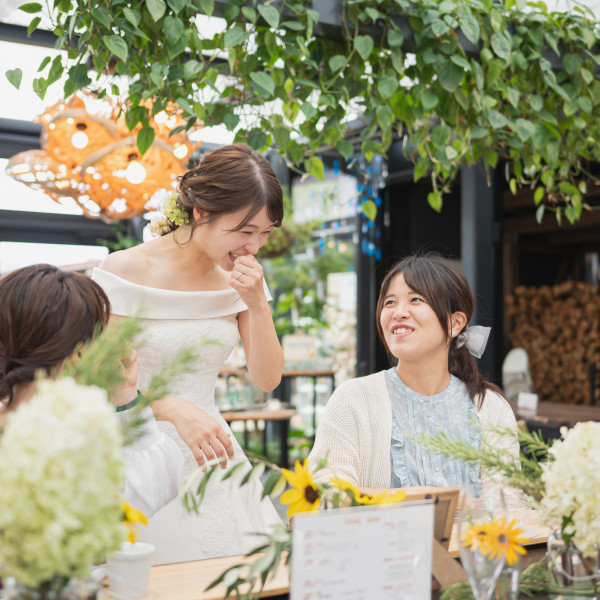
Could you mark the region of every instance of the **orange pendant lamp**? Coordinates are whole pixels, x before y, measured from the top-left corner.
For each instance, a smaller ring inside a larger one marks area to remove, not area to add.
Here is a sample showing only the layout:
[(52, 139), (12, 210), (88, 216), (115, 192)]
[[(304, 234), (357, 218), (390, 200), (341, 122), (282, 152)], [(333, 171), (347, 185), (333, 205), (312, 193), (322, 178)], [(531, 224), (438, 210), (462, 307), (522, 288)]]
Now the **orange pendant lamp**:
[(82, 209), (86, 216), (110, 221), (131, 218), (156, 209), (159, 197), (176, 188), (177, 177), (185, 171), (190, 154), (199, 144), (190, 142), (188, 135), (198, 127), (169, 136), (171, 129), (187, 124), (180, 110), (171, 105), (151, 118), (149, 123), (156, 133), (151, 147), (141, 156), (136, 144), (137, 128), (130, 132), (126, 127), (123, 113), (117, 104), (105, 98), (100, 100), (91, 92), (78, 91), (67, 101), (62, 101), (50, 107), (37, 119), (42, 124), (41, 149), (24, 151), (10, 158), (6, 170), (11, 177), (35, 189), (41, 190), (57, 202), (67, 197), (73, 199)]

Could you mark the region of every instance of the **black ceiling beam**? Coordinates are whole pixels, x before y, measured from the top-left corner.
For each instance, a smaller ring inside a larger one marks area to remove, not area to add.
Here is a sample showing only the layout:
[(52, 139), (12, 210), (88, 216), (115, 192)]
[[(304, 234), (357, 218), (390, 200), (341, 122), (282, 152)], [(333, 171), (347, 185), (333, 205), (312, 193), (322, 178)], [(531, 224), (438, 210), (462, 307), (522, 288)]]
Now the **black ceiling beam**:
[(57, 38), (52, 31), (41, 29), (36, 29), (29, 36), (27, 33), (27, 27), (6, 23), (0, 22), (0, 40), (9, 42), (32, 45), (50, 48), (54, 48)]
[[(98, 246), (98, 239), (107, 239), (115, 242), (115, 236), (109, 225), (98, 219), (91, 219), (84, 216), (4, 210), (0, 210), (0, 241), (81, 245)], [(48, 197), (48, 203), (53, 201)]]

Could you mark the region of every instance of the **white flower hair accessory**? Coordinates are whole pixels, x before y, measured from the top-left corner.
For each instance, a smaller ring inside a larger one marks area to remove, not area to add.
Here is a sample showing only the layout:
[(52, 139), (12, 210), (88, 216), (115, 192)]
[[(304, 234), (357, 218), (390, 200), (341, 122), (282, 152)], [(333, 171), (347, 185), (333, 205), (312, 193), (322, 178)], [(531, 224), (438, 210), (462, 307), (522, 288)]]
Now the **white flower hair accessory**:
[(474, 357), (480, 358), (485, 350), (489, 336), (491, 331), (491, 327), (477, 326), (473, 326), (471, 327), (467, 327), (465, 331), (459, 334), (457, 337), (456, 347), (459, 348), (464, 345)]
[(152, 218), (148, 226), (149, 230), (153, 237), (159, 237), (166, 234), (171, 232), (171, 227), (167, 218), (167, 217), (161, 214), (155, 214)]

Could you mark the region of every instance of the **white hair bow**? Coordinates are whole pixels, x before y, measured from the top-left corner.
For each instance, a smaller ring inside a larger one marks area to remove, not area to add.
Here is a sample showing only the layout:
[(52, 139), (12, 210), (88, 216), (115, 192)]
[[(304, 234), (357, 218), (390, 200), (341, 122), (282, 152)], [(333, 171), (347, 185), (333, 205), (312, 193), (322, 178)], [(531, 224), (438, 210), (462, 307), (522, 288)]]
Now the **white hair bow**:
[(460, 349), (464, 344), (471, 354), (477, 358), (480, 358), (485, 350), (489, 336), (491, 331), (491, 327), (477, 326), (470, 327), (467, 327), (466, 330), (458, 335), (457, 340), (456, 347)]

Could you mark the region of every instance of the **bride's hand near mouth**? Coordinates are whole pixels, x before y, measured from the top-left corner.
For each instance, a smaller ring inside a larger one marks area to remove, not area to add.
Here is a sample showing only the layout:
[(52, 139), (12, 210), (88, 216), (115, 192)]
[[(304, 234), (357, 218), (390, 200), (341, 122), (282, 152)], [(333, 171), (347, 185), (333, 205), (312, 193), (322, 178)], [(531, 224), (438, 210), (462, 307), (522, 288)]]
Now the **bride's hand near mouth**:
[(262, 389), (268, 392), (273, 390), (280, 383), (283, 366), (283, 353), (276, 334), (270, 307), (265, 294), (263, 283), (263, 268), (252, 254), (238, 256), (235, 260), (230, 282), (231, 286), (239, 293), (241, 298), (248, 307), (248, 311), (242, 311), (238, 316), (238, 324), (246, 358), (248, 371), (253, 381)]
[(265, 295), (263, 283), (263, 268), (253, 255), (239, 255), (235, 260), (233, 269), (231, 273), (230, 285), (239, 293), (241, 298), (250, 310), (264, 306), (268, 307), (268, 303)]

